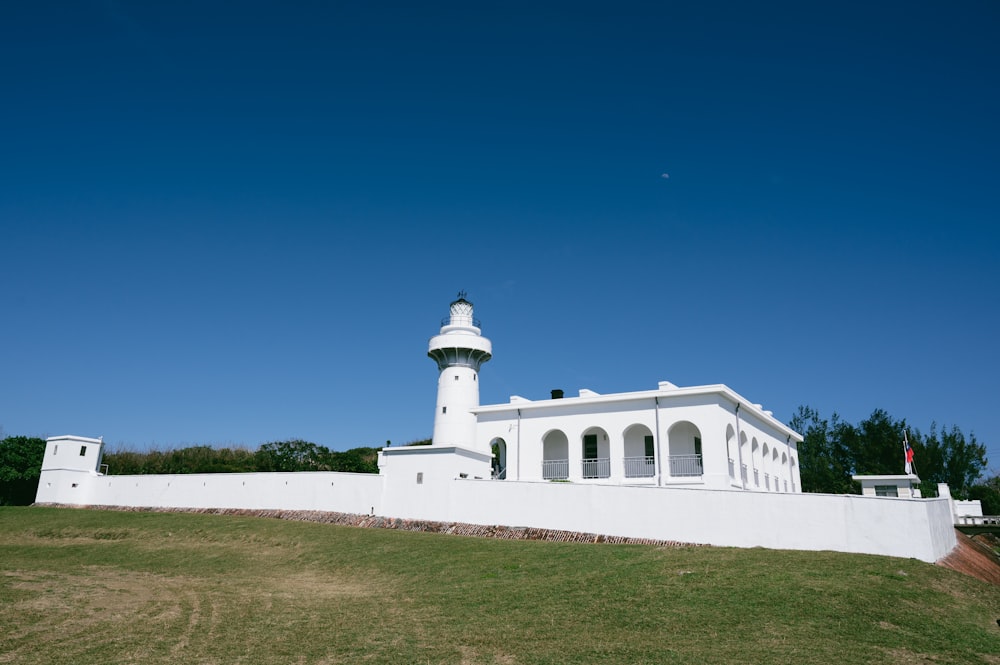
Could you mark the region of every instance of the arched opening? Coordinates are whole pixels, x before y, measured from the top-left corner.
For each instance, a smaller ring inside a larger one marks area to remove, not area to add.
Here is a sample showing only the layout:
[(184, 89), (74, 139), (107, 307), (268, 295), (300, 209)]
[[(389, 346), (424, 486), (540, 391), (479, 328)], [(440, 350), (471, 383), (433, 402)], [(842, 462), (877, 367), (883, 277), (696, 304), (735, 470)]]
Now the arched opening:
[(542, 475), (543, 479), (567, 479), (569, 474), (568, 451), (568, 438), (561, 430), (552, 430), (543, 437), (543, 450)]
[(761, 454), (759, 442), (757, 440), (754, 436), (751, 442), (751, 462), (754, 487), (760, 487), (760, 462)]
[(585, 431), (581, 439), (582, 451), (582, 478), (610, 478), (610, 442), (607, 432), (599, 427), (592, 427)]
[(776, 447), (772, 449), (772, 462), (771, 466), (774, 483), (774, 491), (780, 491), (779, 480), (779, 473), (781, 470), (779, 459), (779, 453)]
[(491, 452), (493, 453), (492, 466), (492, 478), (502, 480), (506, 479), (507, 465), (507, 447), (504, 438), (496, 438), (491, 441)]
[(740, 456), (741, 464), (740, 475), (745, 490), (748, 481), (748, 474), (747, 467), (750, 456), (750, 452), (746, 432), (740, 432)]
[(634, 424), (625, 430), (624, 437), (624, 477), (629, 478), (655, 477), (655, 442), (653, 434), (649, 428), (641, 424)]
[(668, 432), (668, 459), (669, 476), (674, 477), (693, 477), (702, 475), (702, 442), (700, 430), (693, 423), (686, 421), (680, 421), (671, 426)]
[(732, 425), (727, 425), (726, 432), (726, 449), (728, 458), (729, 472), (729, 477), (735, 479), (735, 465), (734, 456), (735, 452), (734, 448), (735, 432)]
[(761, 465), (764, 478), (764, 485), (765, 489), (770, 490), (769, 458), (769, 447), (767, 443), (764, 443), (762, 447), (762, 460)]

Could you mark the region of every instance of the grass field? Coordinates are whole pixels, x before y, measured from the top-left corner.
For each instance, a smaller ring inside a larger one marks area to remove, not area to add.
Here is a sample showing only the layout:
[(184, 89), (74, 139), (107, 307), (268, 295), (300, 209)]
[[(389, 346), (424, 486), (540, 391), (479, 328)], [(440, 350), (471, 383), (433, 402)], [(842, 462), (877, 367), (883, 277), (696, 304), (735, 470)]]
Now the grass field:
[(34, 664), (177, 663), (823, 663), (1000, 663), (1000, 589), (958, 573), (913, 560), (831, 553), (512, 541), (212, 515), (110, 512), (32, 507), (0, 509), (0, 663)]

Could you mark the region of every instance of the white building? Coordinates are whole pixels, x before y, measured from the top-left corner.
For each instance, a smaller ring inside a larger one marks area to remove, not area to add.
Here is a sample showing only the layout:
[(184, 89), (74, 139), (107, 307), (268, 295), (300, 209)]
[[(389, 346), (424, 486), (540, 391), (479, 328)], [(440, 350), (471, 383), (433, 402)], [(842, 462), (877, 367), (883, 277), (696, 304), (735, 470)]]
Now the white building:
[(867, 496), (898, 497), (907, 498), (920, 498), (921, 494), (919, 487), (921, 480), (914, 474), (907, 474), (903, 475), (853, 475), (852, 479), (860, 483), (862, 490), (862, 495)]
[(946, 555), (956, 544), (951, 500), (801, 493), (797, 446), (803, 438), (774, 418), (772, 414), (721, 384), (683, 388), (663, 381), (653, 390), (603, 395), (584, 389), (572, 398), (553, 390), (552, 399), (534, 401), (515, 396), (503, 404), (479, 405), (479, 368), (492, 357), (492, 345), (473, 316), (473, 305), (460, 294), (427, 351), (440, 369), (432, 445), (383, 448), (379, 456), (379, 475), (324, 472), (105, 476), (101, 463), (102, 441), (77, 437), (49, 438), (36, 503), (177, 508), (227, 508), (328, 511), (398, 518), (578, 531), (600, 535), (730, 546), (855, 552), (910, 557), (932, 562)]
[[(492, 469), (476, 468), (471, 475), (518, 481), (561, 481), (622, 485), (675, 486), (779, 492), (801, 492), (796, 446), (803, 438), (755, 404), (721, 384), (681, 388), (662, 380), (655, 390), (602, 395), (582, 388), (576, 397), (565, 397), (562, 390), (552, 390), (552, 399), (536, 401), (513, 395), (508, 403), (479, 406), (478, 371), (492, 356), (492, 346), (473, 317), (473, 305), (461, 294), (450, 306), (450, 317), (443, 321), (440, 334), (430, 339), (428, 355), (438, 362), (439, 376), (432, 450), (443, 446), (492, 457)], [(389, 456), (428, 455), (431, 451), (383, 450), (382, 464)]]
[(556, 390), (551, 400), (533, 401), (515, 396), (507, 403), (472, 408), (477, 417), (476, 444), (480, 450), (496, 449), (497, 477), (515, 480), (557, 480), (632, 485), (677, 486), (798, 493), (801, 488), (797, 463), (797, 445), (803, 438), (771, 415), (722, 384), (681, 388), (662, 380), (654, 390), (602, 395), (583, 388), (576, 397), (565, 398)]

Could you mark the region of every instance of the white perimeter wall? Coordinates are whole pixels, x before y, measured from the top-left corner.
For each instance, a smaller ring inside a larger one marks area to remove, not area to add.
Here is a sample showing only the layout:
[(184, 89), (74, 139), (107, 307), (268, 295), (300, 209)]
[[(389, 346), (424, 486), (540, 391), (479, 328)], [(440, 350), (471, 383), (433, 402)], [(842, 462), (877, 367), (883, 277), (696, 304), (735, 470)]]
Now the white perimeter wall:
[(915, 558), (932, 563), (947, 554), (956, 545), (950, 502), (946, 499), (911, 500), (847, 495), (755, 493), (720, 490), (658, 487), (631, 487), (554, 483), (455, 481), (449, 521), (546, 528), (726, 546), (805, 550), (828, 550)]
[(151, 507), (315, 510), (477, 524), (533, 527), (724, 546), (803, 550), (828, 550), (915, 558), (931, 563), (946, 555), (956, 544), (949, 499), (903, 499), (842, 495), (762, 493), (690, 488), (613, 486), (569, 483), (500, 481), (448, 478), (429, 473), (422, 484), (394, 482), (383, 491), (385, 476), (328, 472), (120, 476), (98, 476), (92, 472), (43, 470), (37, 498), (38, 503)]
[(126, 475), (100, 476), (93, 473), (62, 470), (42, 471), (36, 498), (37, 503), (60, 503), (76, 505), (103, 505), (136, 507), (318, 510), (362, 514), (379, 514), (384, 477), (374, 474), (323, 472), (182, 474), (178, 475)]

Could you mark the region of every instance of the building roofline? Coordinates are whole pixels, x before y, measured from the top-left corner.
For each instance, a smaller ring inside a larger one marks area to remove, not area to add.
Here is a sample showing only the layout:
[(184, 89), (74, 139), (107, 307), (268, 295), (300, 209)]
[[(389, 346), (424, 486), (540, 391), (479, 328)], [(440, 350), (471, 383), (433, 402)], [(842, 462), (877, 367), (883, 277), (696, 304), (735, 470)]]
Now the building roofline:
[(908, 480), (917, 483), (921, 482), (920, 478), (915, 474), (858, 474), (852, 475), (852, 479), (859, 482), (868, 481), (879, 482), (879, 481), (902, 480)]
[(431, 445), (405, 446), (385, 447), (380, 449), (381, 454), (388, 457), (399, 456), (449, 454), (456, 454), (486, 460), (492, 459), (492, 453), (487, 453), (467, 446), (452, 444), (433, 444)]
[(99, 444), (103, 443), (103, 438), (92, 438), (73, 435), (61, 435), (59, 436), (49, 437), (45, 440), (48, 442), (52, 442), (69, 441), (89, 443)]
[(756, 417), (782, 432), (798, 443), (804, 438), (758, 405), (751, 402), (724, 384), (713, 384), (680, 388), (662, 381), (660, 386), (672, 386), (653, 390), (606, 394), (593, 393), (578, 397), (564, 397), (559, 399), (529, 400), (522, 398), (507, 403), (484, 405), (470, 409), (473, 414), (488, 413), (499, 413), (518, 410), (526, 411), (539, 410), (568, 404), (579, 405), (603, 404), (654, 399), (658, 397), (667, 399), (687, 396), (718, 395), (732, 404), (734, 408), (739, 405), (741, 412), (749, 411)]

